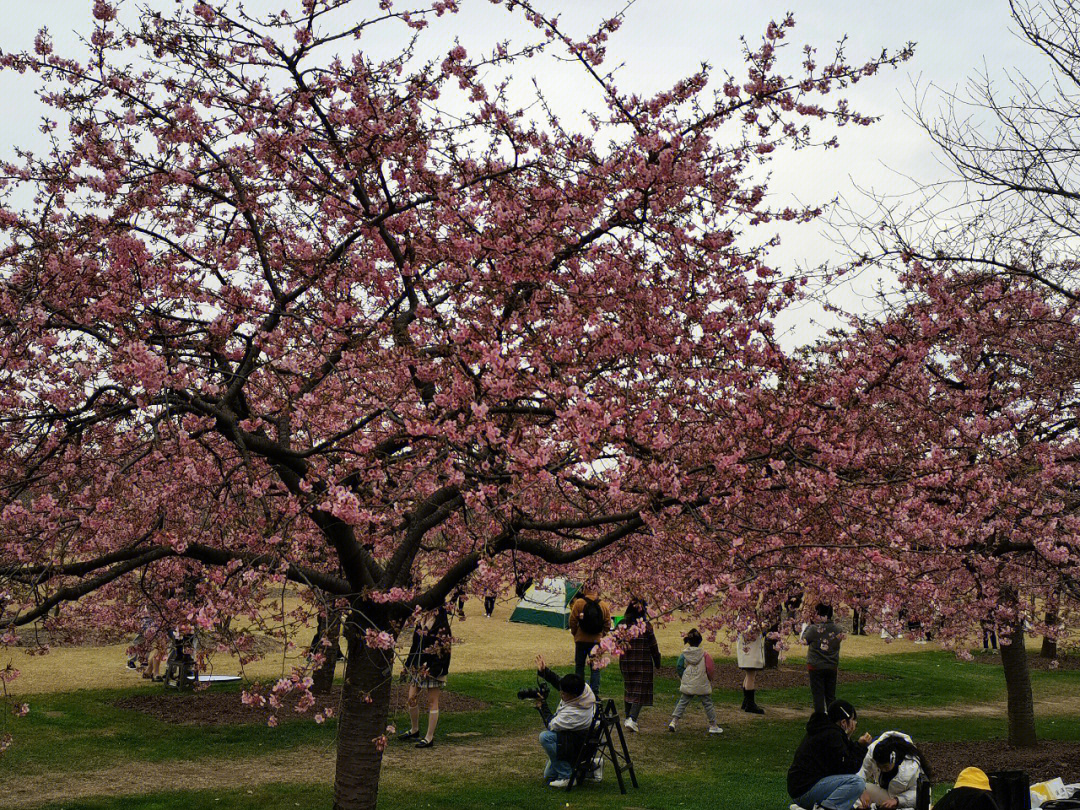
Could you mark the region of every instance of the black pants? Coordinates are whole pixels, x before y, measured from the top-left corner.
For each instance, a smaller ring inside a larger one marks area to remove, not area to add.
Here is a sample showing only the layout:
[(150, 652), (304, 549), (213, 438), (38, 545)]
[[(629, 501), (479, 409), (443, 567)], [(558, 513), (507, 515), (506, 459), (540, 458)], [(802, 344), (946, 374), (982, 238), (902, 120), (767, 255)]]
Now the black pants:
[(643, 704), (628, 702), (625, 702), (625, 713), (627, 718), (636, 722), (639, 716)]
[(491, 616), (495, 607), (496, 601), (496, 597), (492, 596), (486, 596), (484, 599), (484, 605), (485, 615)]
[(589, 654), (597, 644), (597, 642), (587, 641), (589, 642), (575, 642), (575, 672), (582, 678), (587, 680), (594, 694), (599, 694), (600, 680), (600, 670), (589, 667), (589, 673), (586, 679), (587, 658)]
[(813, 698), (814, 710), (820, 712), (825, 712), (830, 704), (836, 699), (837, 669), (815, 669), (809, 671), (809, 677), (810, 687)]

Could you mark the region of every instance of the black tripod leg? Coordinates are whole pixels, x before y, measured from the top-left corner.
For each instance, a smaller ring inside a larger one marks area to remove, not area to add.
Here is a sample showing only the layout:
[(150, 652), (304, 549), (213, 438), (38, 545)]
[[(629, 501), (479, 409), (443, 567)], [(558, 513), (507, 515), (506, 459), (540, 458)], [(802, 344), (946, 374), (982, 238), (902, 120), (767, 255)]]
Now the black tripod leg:
[[(625, 736), (621, 725), (616, 722), (615, 727), (618, 734), (626, 766), (629, 773), (632, 785), (636, 788), (639, 787), (636, 776), (626, 743)], [(621, 772), (619, 775), (620, 784), (622, 784)], [(615, 755), (614, 749), (612, 752)]]

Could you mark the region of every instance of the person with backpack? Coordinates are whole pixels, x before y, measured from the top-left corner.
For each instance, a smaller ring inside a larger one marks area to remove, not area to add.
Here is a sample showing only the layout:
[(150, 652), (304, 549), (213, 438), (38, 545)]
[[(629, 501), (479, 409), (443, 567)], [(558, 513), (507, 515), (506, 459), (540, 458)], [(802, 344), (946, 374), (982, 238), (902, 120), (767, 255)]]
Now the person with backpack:
[(680, 695), (668, 726), (668, 732), (677, 732), (677, 724), (690, 702), (696, 697), (700, 698), (709, 722), (708, 734), (720, 734), (724, 731), (716, 722), (715, 710), (711, 700), (712, 682), (715, 676), (715, 670), (712, 658), (701, 648), (702, 636), (695, 627), (684, 636), (686, 647), (677, 661), (676, 669), (680, 677)]
[(836, 688), (840, 646), (844, 636), (842, 628), (833, 621), (833, 608), (826, 604), (818, 604), (815, 609), (817, 621), (804, 629), (801, 638), (807, 645), (807, 668), (815, 713), (825, 713), (827, 709), (836, 699)]
[[(594, 580), (584, 583), (576, 598), (571, 603), (568, 620), (575, 644), (575, 673), (584, 679), (586, 664), (591, 654), (603, 635), (607, 633), (611, 626), (611, 609), (608, 602), (600, 598), (598, 585)], [(600, 670), (592, 667), (588, 682), (594, 695), (599, 695), (600, 681)]]
[(815, 807), (824, 810), (851, 810), (862, 797), (866, 786), (864, 778), (858, 773), (872, 739), (869, 734), (863, 734), (856, 743), (850, 738), (857, 726), (856, 709), (847, 701), (837, 700), (830, 705), (827, 712), (814, 712), (807, 723), (806, 734), (797, 749), (787, 775), (787, 790), (793, 801), (789, 810), (810, 810)]
[(925, 757), (908, 735), (897, 731), (888, 731), (878, 737), (869, 747), (859, 774), (865, 780), (866, 786), (861, 802), (862, 807), (868, 808), (874, 805), (881, 810), (911, 810), (917, 806), (918, 783), (920, 775), (929, 781), (933, 778)]
[(644, 600), (635, 598), (630, 601), (620, 628), (632, 629), (640, 624), (640, 633), (622, 644), (623, 652), (618, 661), (624, 681), (624, 696), (626, 715), (624, 727), (635, 733), (639, 730), (637, 722), (641, 708), (653, 705), (654, 669), (660, 666), (661, 658), (653, 628), (647, 617), (647, 607)]

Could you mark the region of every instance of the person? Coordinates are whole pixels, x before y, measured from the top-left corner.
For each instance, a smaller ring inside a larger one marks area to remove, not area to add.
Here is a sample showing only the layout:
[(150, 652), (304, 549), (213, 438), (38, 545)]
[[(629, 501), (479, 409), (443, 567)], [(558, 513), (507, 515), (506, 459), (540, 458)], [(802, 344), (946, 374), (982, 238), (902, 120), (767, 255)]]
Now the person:
[(862, 612), (858, 607), (852, 607), (852, 635), (856, 635), (865, 636), (865, 608)]
[(836, 687), (840, 645), (843, 638), (843, 630), (832, 620), (833, 612), (832, 606), (825, 604), (818, 604), (815, 610), (817, 621), (803, 629), (802, 640), (808, 645), (807, 660), (810, 687), (813, 699), (814, 712), (823, 714), (836, 699)]
[(743, 671), (743, 698), (741, 709), (746, 712), (756, 714), (764, 714), (764, 710), (756, 704), (756, 674), (765, 667), (765, 638), (763, 633), (752, 631), (748, 633), (740, 633), (737, 638), (736, 647), (738, 668)]
[[(584, 679), (585, 668), (591, 654), (603, 635), (607, 633), (611, 625), (611, 609), (608, 602), (600, 598), (598, 584), (593, 580), (584, 583), (578, 595), (571, 603), (568, 620), (575, 644), (575, 672)], [(600, 670), (592, 667), (589, 679), (590, 688), (595, 695), (599, 695), (600, 681)]]
[(695, 697), (699, 697), (707, 716), (709, 724), (708, 734), (720, 734), (724, 731), (716, 722), (715, 710), (711, 700), (712, 682), (715, 676), (715, 670), (712, 658), (701, 648), (702, 636), (697, 629), (693, 628), (684, 637), (685, 648), (677, 661), (676, 669), (680, 677), (680, 695), (668, 726), (668, 732), (677, 731), (677, 724), (689, 704)]
[(485, 618), (491, 618), (496, 604), (496, 591), (487, 588), (484, 595), (484, 612)]
[(952, 789), (938, 802), (934, 806), (935, 810), (1000, 810), (992, 795), (989, 780), (985, 772), (975, 767), (968, 767), (961, 771)]
[(522, 575), (516, 578), (515, 589), (516, 596), (520, 599), (524, 597), (529, 588), (533, 583), (533, 578)]
[[(536, 655), (537, 677), (544, 679), (560, 692), (560, 701), (555, 712), (551, 712), (545, 698), (537, 697), (535, 704), (541, 715), (546, 729), (539, 734), (539, 742), (549, 757), (544, 770), (544, 778), (552, 787), (564, 788), (568, 785), (581, 748), (585, 742), (595, 713), (597, 701), (591, 689), (577, 672), (560, 677), (548, 668), (542, 656)], [(599, 780), (602, 776), (602, 754), (594, 763), (593, 778)]]
[(991, 649), (996, 652), (998, 648), (998, 643), (995, 624), (992, 618), (981, 622), (983, 651), (988, 653)]
[[(406, 659), (403, 676), (409, 684), (407, 706), (410, 718), (410, 730), (398, 736), (403, 741), (418, 740), (416, 748), (431, 748), (439, 718), (439, 703), (441, 692), (445, 687), (451, 658), (451, 631), (447, 606), (443, 605), (422, 617), (416, 623), (409, 653)], [(419, 727), (419, 693), (422, 688), (427, 691), (429, 709), (426, 735), (420, 740)]]
[(797, 749), (787, 775), (787, 787), (789, 795), (793, 800), (789, 810), (810, 810), (817, 807), (823, 810), (852, 810), (865, 791), (865, 780), (858, 774), (872, 736), (864, 733), (856, 743), (851, 738), (857, 726), (857, 714), (853, 705), (843, 700), (836, 700), (829, 707), (827, 712), (814, 712), (807, 721), (806, 734)]
[(456, 614), (458, 618), (464, 620), (466, 617), (465, 611), (466, 593), (466, 588), (465, 583), (461, 583), (451, 594), (450, 601), (454, 603), (456, 608)]
[(150, 646), (146, 664), (142, 671), (142, 677), (153, 682), (164, 682), (164, 677), (161, 672), (162, 665), (166, 658), (164, 647), (168, 640), (160, 638), (155, 627), (149, 636)]
[(916, 807), (918, 779), (922, 774), (928, 781), (932, 781), (932, 775), (925, 757), (908, 735), (897, 731), (887, 731), (870, 744), (859, 773), (867, 785), (861, 800), (861, 807), (868, 808), (875, 804), (879, 810), (911, 809)]
[(126, 664), (127, 669), (145, 671), (148, 663), (148, 648), (156, 630), (148, 608), (144, 607), (141, 613), (140, 630), (130, 646), (131, 653)]
[(631, 599), (624, 615), (623, 626), (633, 629), (640, 621), (644, 628), (640, 634), (626, 642), (619, 663), (624, 682), (624, 698), (626, 714), (624, 727), (635, 733), (639, 730), (637, 721), (642, 707), (653, 705), (654, 678), (655, 668), (660, 666), (661, 658), (653, 628), (647, 617), (647, 605), (642, 599)]

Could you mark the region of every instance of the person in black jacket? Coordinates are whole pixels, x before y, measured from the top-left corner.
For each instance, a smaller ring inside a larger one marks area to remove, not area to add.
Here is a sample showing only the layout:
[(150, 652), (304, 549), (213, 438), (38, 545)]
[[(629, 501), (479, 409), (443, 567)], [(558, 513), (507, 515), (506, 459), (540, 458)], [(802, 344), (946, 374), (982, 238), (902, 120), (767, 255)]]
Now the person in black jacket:
[(809, 810), (818, 806), (824, 810), (851, 810), (861, 797), (865, 787), (864, 779), (858, 774), (872, 738), (867, 732), (856, 743), (850, 738), (857, 726), (857, 715), (854, 707), (846, 701), (836, 700), (828, 708), (826, 713), (814, 711), (807, 724), (807, 733), (796, 751), (793, 762), (787, 774), (787, 788), (792, 799), (791, 810)]
[(442, 690), (445, 686), (451, 657), (451, 632), (447, 607), (443, 605), (418, 620), (415, 626), (410, 650), (406, 659), (403, 677), (409, 684), (407, 703), (411, 724), (410, 732), (399, 734), (400, 740), (414, 740), (419, 738), (419, 691), (426, 688), (429, 704), (428, 723), (425, 737), (415, 744), (418, 749), (432, 747), (439, 716), (439, 699)]
[(988, 777), (982, 770), (974, 767), (967, 767), (959, 774), (954, 787), (935, 805), (935, 809), (948, 810), (998, 810), (998, 806), (993, 797)]

